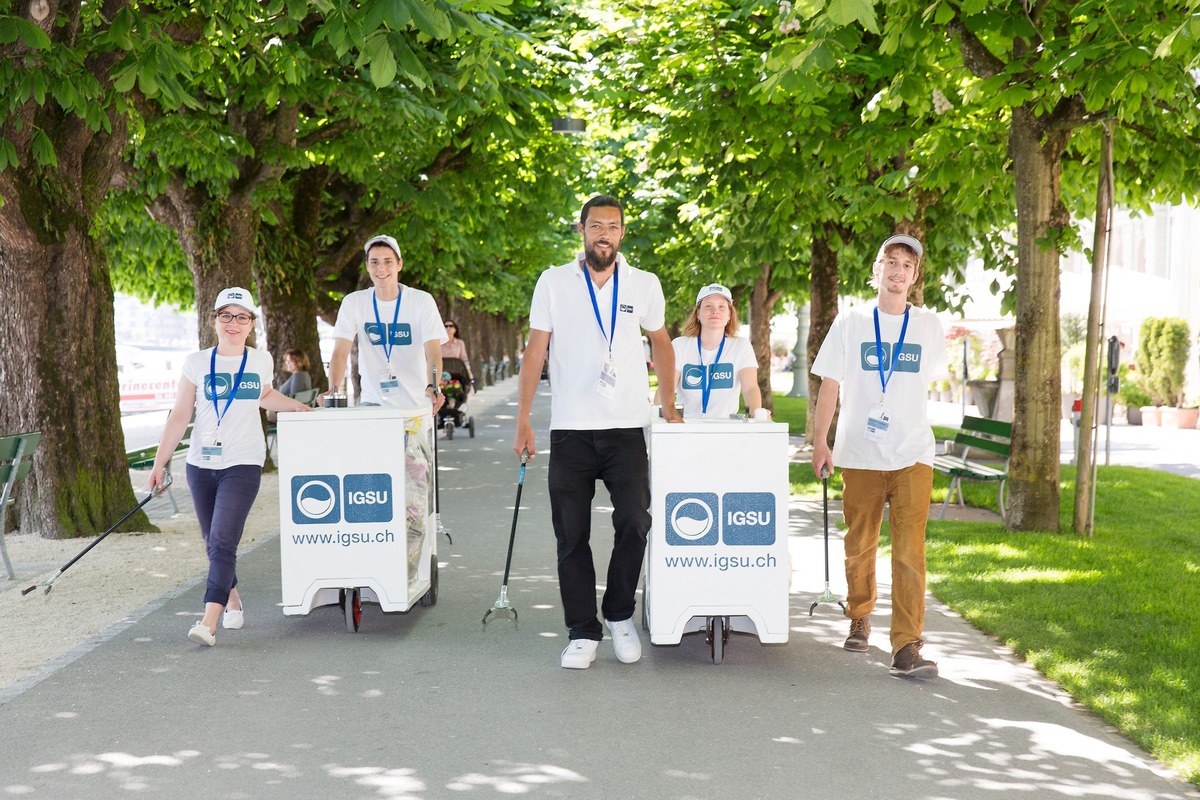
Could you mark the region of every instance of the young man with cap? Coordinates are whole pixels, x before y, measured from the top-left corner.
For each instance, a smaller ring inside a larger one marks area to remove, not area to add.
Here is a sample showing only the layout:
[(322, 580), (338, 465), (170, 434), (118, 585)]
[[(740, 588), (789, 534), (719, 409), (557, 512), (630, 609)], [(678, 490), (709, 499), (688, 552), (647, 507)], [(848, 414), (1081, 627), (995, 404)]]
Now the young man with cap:
[[(562, 668), (585, 669), (593, 663), (604, 629), (597, 617), (595, 568), (590, 543), (592, 504), (598, 479), (609, 489), (613, 511), (614, 541), (601, 608), (618, 659), (626, 664), (640, 660), (641, 644), (633, 618), (637, 585), (651, 522), (648, 460), (644, 430), (650, 421), (649, 384), (641, 337), (644, 328), (651, 343), (656, 371), (661, 376), (674, 376), (674, 357), (664, 323), (665, 299), (657, 276), (630, 266), (618, 250), (624, 233), (622, 206), (614, 197), (596, 196), (584, 205), (578, 226), (585, 249), (568, 263), (541, 273), (531, 303), (529, 341), (521, 360), (515, 453), (533, 458), (537, 451), (529, 416), (545, 360), (549, 358), (552, 392), (548, 481), (557, 547), (560, 592), (570, 640), (560, 659)], [(672, 422), (681, 421), (674, 407), (674, 387), (667, 379), (663, 402), (663, 416)]]
[(730, 290), (721, 284), (710, 284), (700, 290), (694, 307), (689, 313), (680, 336), (673, 341), (676, 369), (675, 386), (684, 406), (684, 419), (727, 419), (739, 410), (739, 393), (745, 400), (749, 415), (753, 417), (762, 406), (761, 393), (757, 380), (757, 363), (750, 341), (736, 336), (740, 324)]
[[(935, 440), (926, 414), (928, 385), (948, 374), (943, 327), (934, 313), (907, 303), (908, 292), (920, 277), (924, 246), (912, 236), (898, 235), (888, 238), (878, 251), (871, 284), (878, 289), (878, 302), (841, 312), (833, 323), (812, 366), (812, 373), (823, 378), (816, 405), (812, 465), (819, 477), (831, 474), (835, 465), (842, 468), (848, 615), (852, 624), (843, 648), (856, 652), (869, 651), (870, 616), (876, 602), (875, 562), (884, 506), (888, 506), (892, 560), (891, 675), (928, 679), (937, 676), (937, 665), (921, 655), (925, 608), (925, 533), (930, 501)], [(828, 435), (841, 390), (841, 407), (833, 451), (828, 447)]]
[(432, 400), (434, 414), (444, 401), (434, 378), (442, 372), (441, 345), (447, 338), (436, 303), (429, 293), (399, 283), (403, 262), (397, 241), (391, 236), (379, 235), (368, 240), (364, 247), (367, 270), (374, 287), (346, 294), (340, 307), (334, 330), (335, 345), (330, 365), (330, 387), (341, 387), (353, 341), (357, 338), (360, 344), (358, 360), (361, 383), (361, 404), (414, 408)]

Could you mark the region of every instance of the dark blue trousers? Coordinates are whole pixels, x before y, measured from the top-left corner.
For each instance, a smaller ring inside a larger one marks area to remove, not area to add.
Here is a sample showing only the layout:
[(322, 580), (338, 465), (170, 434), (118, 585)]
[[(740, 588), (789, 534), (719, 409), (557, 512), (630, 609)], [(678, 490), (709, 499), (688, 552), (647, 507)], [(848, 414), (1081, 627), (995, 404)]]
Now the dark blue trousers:
[(262, 468), (257, 465), (240, 465), (219, 469), (209, 469), (187, 464), (187, 479), (210, 563), (204, 601), (227, 605), (230, 592), (237, 585), (236, 568), (237, 549), (244, 530), (244, 525), (260, 487)]

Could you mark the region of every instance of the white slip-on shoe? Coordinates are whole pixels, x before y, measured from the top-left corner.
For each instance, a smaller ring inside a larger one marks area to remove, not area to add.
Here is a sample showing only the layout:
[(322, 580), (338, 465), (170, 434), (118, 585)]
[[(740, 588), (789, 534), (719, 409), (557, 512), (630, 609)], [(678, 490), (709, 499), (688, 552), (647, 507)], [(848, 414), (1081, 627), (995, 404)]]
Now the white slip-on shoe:
[(206, 645), (211, 647), (215, 645), (216, 639), (215, 635), (210, 631), (208, 627), (201, 622), (197, 622), (192, 626), (187, 635), (189, 640), (196, 643)]
[(244, 609), (239, 609), (235, 610), (226, 608), (222, 617), (222, 627), (226, 629), (230, 629), (234, 630), (243, 628), (244, 624)]
[(619, 661), (626, 663), (634, 663), (641, 659), (641, 645), (635, 624), (632, 619), (618, 621), (604, 620), (612, 638), (615, 652)]
[(596, 658), (596, 653), (599, 642), (591, 639), (575, 639), (563, 650), (561, 661), (561, 667), (568, 669), (587, 669)]

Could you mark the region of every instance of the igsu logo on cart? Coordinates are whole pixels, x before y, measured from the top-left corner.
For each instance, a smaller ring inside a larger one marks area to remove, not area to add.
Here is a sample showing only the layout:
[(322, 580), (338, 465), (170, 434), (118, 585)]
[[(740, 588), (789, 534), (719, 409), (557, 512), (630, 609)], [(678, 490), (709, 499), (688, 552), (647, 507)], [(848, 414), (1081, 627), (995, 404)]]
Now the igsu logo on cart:
[(774, 544), (776, 535), (775, 518), (775, 494), (764, 492), (731, 492), (723, 495), (722, 540), (726, 545), (737, 546), (757, 546)]
[(716, 493), (695, 492), (691, 493), (667, 493), (665, 507), (665, 537), (667, 545), (682, 546), (712, 546), (721, 543), (730, 546), (760, 546), (774, 544), (776, 537), (776, 507), (774, 494), (765, 492), (731, 492), (723, 494), (719, 503)]
[(666, 542), (671, 545), (685, 545), (712, 546), (718, 543), (719, 514), (718, 499), (715, 493), (698, 492), (696, 493), (668, 493), (666, 497), (666, 523), (665, 528)]
[(387, 522), (393, 520), (392, 483), (390, 474), (349, 474), (341, 477), (334, 475), (301, 475), (292, 477), (292, 519), (295, 524), (335, 524), (342, 521), (353, 523)]

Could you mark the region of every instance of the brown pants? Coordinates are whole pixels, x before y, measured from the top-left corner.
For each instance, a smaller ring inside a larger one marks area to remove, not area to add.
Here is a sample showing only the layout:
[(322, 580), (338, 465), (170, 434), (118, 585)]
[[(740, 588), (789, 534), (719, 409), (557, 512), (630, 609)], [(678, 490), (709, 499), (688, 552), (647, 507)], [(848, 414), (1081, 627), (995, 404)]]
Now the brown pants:
[(925, 558), (925, 535), (932, 485), (932, 467), (919, 463), (894, 471), (843, 469), (843, 499), (844, 517), (848, 528), (845, 538), (845, 571), (848, 585), (847, 613), (850, 618), (866, 617), (873, 611), (877, 601), (876, 568), (877, 551), (885, 504), (887, 505), (891, 536), (892, 594), (891, 648), (893, 655), (909, 642), (921, 640), (924, 626), (926, 573)]

